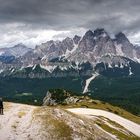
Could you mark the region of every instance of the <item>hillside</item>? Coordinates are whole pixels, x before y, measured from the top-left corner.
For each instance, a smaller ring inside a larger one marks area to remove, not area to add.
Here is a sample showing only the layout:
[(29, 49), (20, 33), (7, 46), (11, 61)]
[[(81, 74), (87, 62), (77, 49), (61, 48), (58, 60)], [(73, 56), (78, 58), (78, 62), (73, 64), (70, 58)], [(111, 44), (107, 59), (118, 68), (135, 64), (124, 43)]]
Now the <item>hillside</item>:
[[(5, 114), (0, 116), (0, 139), (3, 140), (32, 140), (30, 139), (39, 140), (51, 140), (49, 139), (58, 140), (76, 140), (74, 139), (86, 140), (91, 139), (98, 140), (102, 139), (103, 140), (112, 140), (120, 138), (121, 139), (126, 138), (134, 140), (140, 139), (139, 138), (123, 127), (118, 124), (114, 122), (104, 118), (104, 119), (100, 116), (93, 117), (92, 120), (90, 117), (86, 117), (81, 115), (78, 115), (71, 113), (63, 108), (59, 107), (41, 107), (19, 104), (5, 102), (7, 103), (4, 103), (5, 108), (4, 113), (5, 111)], [(99, 121), (105, 126), (111, 127), (115, 132), (116, 133), (112, 134), (112, 130), (107, 129), (103, 129)], [(103, 121), (107, 122), (104, 125)]]
[[(76, 115), (77, 113), (73, 111), (75, 109), (68, 109), (68, 111), (62, 107), (42, 107), (19, 104), (7, 102), (5, 103), (4, 104), (5, 108), (4, 113), (5, 111), (5, 114), (0, 116), (0, 140), (32, 140), (30, 139), (39, 140), (73, 140), (77, 140), (75, 139), (84, 140), (89, 140), (87, 139), (96, 140), (109, 140), (122, 139), (139, 140), (139, 138), (122, 126), (115, 122), (100, 116), (92, 116)], [(85, 107), (84, 111), (89, 111)], [(137, 127), (140, 127), (138, 124)], [(74, 112), (74, 114), (72, 113), (70, 112)], [(138, 128), (137, 131), (139, 131)]]
[[(68, 111), (78, 114), (83, 115), (88, 118), (89, 116), (92, 119), (96, 118), (96, 116), (101, 117), (98, 121), (97, 124), (98, 122), (98, 126), (99, 125), (105, 129), (107, 128), (103, 125), (109, 125), (107, 126), (114, 128), (112, 129), (120, 130), (120, 132), (122, 132), (120, 128), (118, 128), (120, 127), (116, 125), (116, 126), (115, 128), (115, 123), (116, 123), (128, 130), (137, 136), (140, 137), (140, 125), (137, 124), (133, 122), (123, 118), (115, 114), (111, 113), (107, 111), (105, 111), (98, 109), (90, 109), (80, 108), (77, 108), (73, 109), (68, 109)], [(119, 136), (119, 133), (114, 132), (115, 134)], [(113, 123), (112, 124), (113, 126), (110, 125), (112, 120)]]
[(52, 140), (65, 139), (89, 139), (93, 138), (98, 139), (108, 139), (112, 140), (113, 138), (108, 134), (104, 132), (99, 130), (96, 126), (92, 125), (92, 121), (86, 119), (72, 114), (62, 109), (58, 108), (37, 107), (19, 104), (11, 103), (5, 103), (5, 115), (1, 116), (0, 117), (0, 139), (3, 140), (28, 140), (32, 139), (37, 140), (44, 140), (48, 139), (49, 140), (54, 139)]

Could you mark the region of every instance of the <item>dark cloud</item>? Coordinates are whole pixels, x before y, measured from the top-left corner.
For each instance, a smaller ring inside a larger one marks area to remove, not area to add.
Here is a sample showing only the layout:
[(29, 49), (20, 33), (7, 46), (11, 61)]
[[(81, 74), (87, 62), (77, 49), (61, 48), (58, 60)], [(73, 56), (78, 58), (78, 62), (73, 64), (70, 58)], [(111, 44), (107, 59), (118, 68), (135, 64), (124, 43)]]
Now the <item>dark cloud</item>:
[[(121, 31), (125, 32), (129, 35), (140, 31), (140, 13), (139, 15), (140, 7), (140, 0), (0, 0), (0, 26), (2, 27), (6, 24), (17, 24), (17, 27), (14, 26), (14, 30), (21, 30), (22, 32), (32, 30), (46, 29), (63, 30), (72, 30), (80, 28), (90, 29), (94, 29), (98, 27), (103, 27), (111, 33), (115, 33)], [(0, 27), (0, 34), (1, 34), (10, 28), (8, 27), (4, 29)]]
[[(117, 26), (115, 30), (123, 29), (122, 25), (123, 25), (125, 29), (125, 25), (119, 16), (123, 16), (124, 20), (128, 18), (129, 18), (134, 21), (133, 17), (136, 16), (136, 23), (140, 18), (139, 12), (140, 6), (140, 1), (138, 0), (105, 0), (72, 0), (68, 1), (64, 0), (0, 0), (0, 22), (6, 23), (9, 22), (22, 22), (27, 24), (31, 24), (33, 26), (46, 27), (51, 28), (49, 27), (56, 28), (68, 28), (80, 26), (91, 27), (91, 23), (93, 24), (92, 26), (95, 27), (99, 25), (102, 26), (107, 26), (111, 23), (111, 27), (112, 29), (113, 20), (115, 24), (116, 24), (120, 24), (120, 28), (119, 25), (117, 25)], [(135, 22), (133, 23), (131, 24), (135, 24)]]

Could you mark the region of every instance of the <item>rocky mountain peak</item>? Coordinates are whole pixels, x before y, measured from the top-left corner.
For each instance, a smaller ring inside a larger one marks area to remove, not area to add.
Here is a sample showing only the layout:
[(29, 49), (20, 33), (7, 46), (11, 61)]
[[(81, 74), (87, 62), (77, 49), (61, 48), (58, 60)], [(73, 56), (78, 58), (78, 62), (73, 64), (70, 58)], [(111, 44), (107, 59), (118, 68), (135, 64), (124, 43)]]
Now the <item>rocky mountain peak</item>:
[(50, 46), (54, 44), (54, 41), (52, 40), (49, 41), (48, 40), (46, 44), (50, 45)]
[(93, 32), (90, 30), (88, 30), (85, 34), (83, 38), (86, 38), (84, 39), (94, 36)]
[(27, 46), (26, 46), (22, 43), (20, 43), (16, 45), (11, 48), (20, 48), (18, 47), (23, 48), (27, 48)]
[(119, 50), (120, 53), (127, 57), (134, 59), (134, 57), (138, 57), (133, 55), (135, 54), (133, 52), (135, 48), (134, 48), (133, 44), (131, 44), (127, 37), (126, 37), (124, 33), (121, 32), (115, 35), (116, 39), (115, 38), (116, 43), (120, 46), (115, 47)]
[(98, 36), (105, 35), (103, 36), (107, 35), (107, 32), (102, 28), (96, 28), (98, 29), (94, 30), (94, 36)]
[(92, 31), (90, 30), (88, 30), (85, 34), (81, 40), (79, 44), (79, 51), (84, 53), (86, 51), (93, 51), (93, 49), (95, 44), (94, 35)]
[(119, 33), (115, 35), (116, 40), (118, 44), (120, 44), (127, 41), (128, 43), (129, 41), (127, 37), (126, 37), (124, 33), (120, 32)]
[(73, 39), (74, 43), (77, 44), (78, 44), (79, 40), (80, 42), (81, 37), (77, 35), (75, 35)]
[(73, 40), (69, 37), (67, 37), (60, 43), (64, 44), (62, 45), (65, 50), (67, 47), (72, 47), (73, 45)]
[(71, 41), (73, 40), (69, 37), (67, 37), (62, 41), (67, 41), (65, 42), (69, 41)]

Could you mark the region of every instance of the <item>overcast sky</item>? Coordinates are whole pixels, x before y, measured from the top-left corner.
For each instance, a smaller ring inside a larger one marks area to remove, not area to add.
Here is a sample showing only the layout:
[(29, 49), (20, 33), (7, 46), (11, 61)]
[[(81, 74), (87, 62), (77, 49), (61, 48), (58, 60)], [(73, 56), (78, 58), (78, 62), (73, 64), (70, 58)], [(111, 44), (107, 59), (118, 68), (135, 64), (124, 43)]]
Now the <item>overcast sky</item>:
[(85, 31), (89, 29), (93, 30), (97, 28), (105, 28), (105, 30), (111, 34), (114, 34), (121, 31), (125, 33), (133, 43), (140, 43), (140, 0), (0, 0), (0, 47), (5, 47), (13, 45), (21, 42), (27, 45), (32, 47), (36, 44), (52, 39), (61, 39), (67, 36), (71, 36), (75, 34), (83, 35)]

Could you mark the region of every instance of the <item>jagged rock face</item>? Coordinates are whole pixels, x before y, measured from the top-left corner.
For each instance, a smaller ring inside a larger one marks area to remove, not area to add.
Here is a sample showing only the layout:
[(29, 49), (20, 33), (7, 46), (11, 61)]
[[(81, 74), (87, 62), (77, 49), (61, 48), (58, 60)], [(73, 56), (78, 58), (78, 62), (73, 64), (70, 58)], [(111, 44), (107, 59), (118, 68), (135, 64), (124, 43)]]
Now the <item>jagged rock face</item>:
[(39, 46), (37, 46), (35, 51), (37, 51), (35, 52), (39, 54), (38, 55), (44, 59), (50, 60), (56, 57), (58, 57), (62, 55), (63, 54), (63, 50), (62, 43), (58, 41), (54, 42), (56, 41), (49, 41), (46, 43), (44, 43)]
[(37, 46), (35, 51), (37, 52), (35, 53), (39, 53), (39, 56), (43, 58), (41, 59), (45, 59), (49, 61), (49, 60), (59, 57), (63, 55), (65, 55), (65, 54), (67, 50), (70, 51), (73, 49), (74, 45), (74, 41), (72, 39), (67, 37), (68, 38), (65, 38), (62, 42), (60, 41), (52, 41), (54, 40), (49, 41), (46, 43), (44, 43), (39, 46)]
[(140, 61), (139, 62), (140, 56), (140, 46), (135, 46), (135, 48), (133, 52), (134, 54), (134, 59), (138, 60), (139, 63)]
[(34, 66), (32, 65), (39, 64), (41, 61), (41, 55), (37, 52), (33, 50), (34, 51), (30, 51), (28, 52), (23, 56), (17, 59), (20, 59), (18, 60), (22, 62), (22, 66), (25, 67)]
[(94, 33), (91, 31), (90, 30), (85, 33), (85, 34), (79, 43), (79, 44), (76, 50), (69, 58), (69, 59), (74, 61), (74, 60), (79, 62), (81, 63), (83, 61), (88, 61), (92, 63), (96, 63), (97, 60), (98, 62), (98, 58), (103, 56), (107, 54), (114, 54), (114, 55), (116, 54), (116, 50), (113, 40), (112, 40), (104, 29), (98, 29), (94, 31)]
[(122, 51), (124, 56), (131, 58), (133, 58), (133, 53), (134, 47), (129, 41), (123, 33), (119, 33), (114, 37), (116, 37), (115, 41), (117, 42), (115, 43), (121, 47), (121, 51)]
[(95, 42), (96, 42), (95, 46), (96, 46), (94, 50), (94, 55), (97, 57), (101, 57), (107, 54), (111, 54), (115, 55), (116, 53), (116, 49), (114, 44), (112, 40), (107, 33), (107, 31), (106, 33), (103, 29), (98, 31), (96, 29), (94, 33), (95, 38)]
[(83, 40), (81, 41), (83, 44), (80, 43), (79, 47), (83, 47), (81, 46), (83, 45), (85, 49), (81, 49), (83, 50), (88, 53), (88, 52), (92, 52), (94, 56), (99, 56), (97, 57), (101, 56), (100, 57), (104, 55), (109, 53), (110, 54), (116, 54), (115, 46), (114, 45), (112, 40), (104, 29), (96, 29), (94, 32), (94, 34), (92, 31), (88, 31), (83, 38)]
[[(63, 54), (65, 54), (67, 49), (70, 51), (73, 49), (74, 45), (74, 40), (72, 40), (72, 39), (68, 37), (62, 41)], [(76, 41), (76, 40), (75, 39), (75, 41)]]
[(87, 31), (85, 35), (83, 37), (79, 44), (78, 49), (80, 51), (83, 53), (85, 53), (89, 51), (93, 51), (95, 43), (94, 39), (94, 35), (92, 31), (88, 30), (90, 31)]
[(91, 56), (90, 52), (91, 53), (92, 53), (94, 49), (95, 44), (93, 32), (89, 30), (90, 31), (87, 31), (85, 35), (83, 37), (79, 43), (77, 49), (72, 53), (68, 59), (71, 61), (75, 61), (79, 63), (85, 62), (90, 60), (89, 59), (92, 57), (92, 59), (93, 59), (95, 58)]
[(81, 38), (80, 36), (75, 35), (73, 39), (74, 43), (77, 45), (79, 42)]

